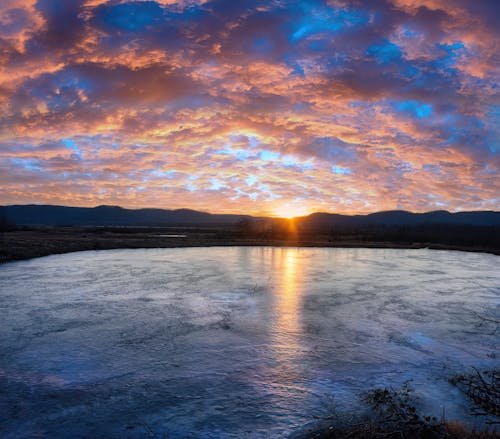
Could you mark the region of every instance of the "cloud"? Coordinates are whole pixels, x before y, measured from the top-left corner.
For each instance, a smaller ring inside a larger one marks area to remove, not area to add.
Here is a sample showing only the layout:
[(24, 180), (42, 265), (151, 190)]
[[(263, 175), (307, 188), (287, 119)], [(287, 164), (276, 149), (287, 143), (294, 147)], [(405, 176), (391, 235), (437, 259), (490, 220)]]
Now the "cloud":
[(497, 1), (434, 0), (316, 1), (283, 2), (86, 0), (71, 2), (5, 0), (0, 8), (0, 164), (3, 204), (41, 202), (85, 205), (116, 204), (127, 206), (190, 207), (214, 211), (272, 212), (279, 203), (301, 203), (309, 210), (363, 212), (396, 208), (415, 210), (500, 208), (498, 124), (500, 32), (495, 20), (500, 8)]

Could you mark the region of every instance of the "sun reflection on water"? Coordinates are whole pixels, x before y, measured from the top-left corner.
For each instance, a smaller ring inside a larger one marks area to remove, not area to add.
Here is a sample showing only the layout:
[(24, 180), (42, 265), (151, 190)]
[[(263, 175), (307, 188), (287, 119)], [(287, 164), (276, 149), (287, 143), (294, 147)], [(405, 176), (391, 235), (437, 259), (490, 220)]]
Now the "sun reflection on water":
[(279, 332), (289, 337), (296, 337), (299, 328), (298, 315), (299, 294), (300, 290), (297, 277), (297, 249), (282, 249), (281, 256), (282, 275), (281, 284), (277, 292), (276, 303), (276, 316), (277, 320), (276, 325)]
[(285, 248), (276, 250), (274, 265), (275, 271), (278, 275), (275, 280), (274, 291), (274, 316), (272, 340), (272, 345), (275, 358), (281, 369), (280, 374), (288, 375), (288, 379), (292, 379), (299, 362), (303, 350), (301, 320), (302, 286), (300, 273), (304, 271), (304, 259), (300, 257), (300, 249)]

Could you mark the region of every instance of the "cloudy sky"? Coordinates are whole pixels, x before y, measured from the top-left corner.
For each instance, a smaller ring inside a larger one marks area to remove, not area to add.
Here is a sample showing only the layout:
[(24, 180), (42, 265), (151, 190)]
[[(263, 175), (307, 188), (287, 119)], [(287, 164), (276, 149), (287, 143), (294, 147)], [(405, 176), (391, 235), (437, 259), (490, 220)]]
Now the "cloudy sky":
[(214, 212), (242, 212), (254, 214), (300, 214), (316, 211), (351, 213), (398, 209), (414, 211), (500, 209), (500, 0), (333, 0), (327, 1), (159, 0), (155, 1), (91, 0), (1, 0), (0, 11), (0, 204), (44, 203), (83, 206), (110, 204), (128, 207), (192, 208)]

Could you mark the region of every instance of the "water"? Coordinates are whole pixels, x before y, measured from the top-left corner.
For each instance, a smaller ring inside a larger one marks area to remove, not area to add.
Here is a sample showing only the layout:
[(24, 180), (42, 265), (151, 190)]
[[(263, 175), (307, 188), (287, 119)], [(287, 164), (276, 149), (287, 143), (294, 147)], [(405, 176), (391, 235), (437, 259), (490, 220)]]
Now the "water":
[(97, 251), (60, 255), (0, 265), (0, 434), (3, 438), (32, 437), (284, 437), (311, 422), (336, 414), (361, 410), (360, 394), (376, 386), (397, 387), (410, 378), (421, 412), (441, 416), (444, 407), (447, 419), (469, 420), (469, 402), (446, 380), (455, 373), (477, 368), (499, 367), (499, 336), (494, 326), (477, 316), (500, 319), (500, 258), (494, 255), (425, 250), (251, 248), (234, 247)]

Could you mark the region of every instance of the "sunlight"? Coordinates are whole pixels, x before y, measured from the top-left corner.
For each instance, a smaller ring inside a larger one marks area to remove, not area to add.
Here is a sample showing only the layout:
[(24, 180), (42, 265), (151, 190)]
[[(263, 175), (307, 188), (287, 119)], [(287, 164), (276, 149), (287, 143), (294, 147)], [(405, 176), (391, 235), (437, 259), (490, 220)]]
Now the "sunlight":
[(299, 253), (298, 249), (287, 248), (287, 249), (274, 249), (275, 263), (275, 271), (281, 275), (277, 279), (276, 288), (276, 293), (274, 307), (275, 317), (273, 337), (273, 345), (279, 365), (279, 375), (283, 381), (293, 380), (297, 371), (295, 367), (297, 363), (297, 358), (301, 355), (302, 347), (300, 339), (301, 327), (300, 316), (301, 312), (302, 290), (302, 286), (300, 274), (304, 272), (303, 259), (299, 257)]
[(288, 337), (293, 336), (298, 332), (299, 325), (297, 320), (298, 316), (298, 301), (299, 303), (297, 276), (298, 278), (297, 255), (297, 249), (285, 249), (281, 254), (281, 262), (283, 275), (282, 282), (282, 286), (278, 298), (278, 327), (280, 331)]
[(287, 203), (278, 207), (273, 211), (276, 216), (283, 218), (289, 218), (287, 219), (308, 215), (310, 212), (307, 206), (299, 205), (294, 205)]

